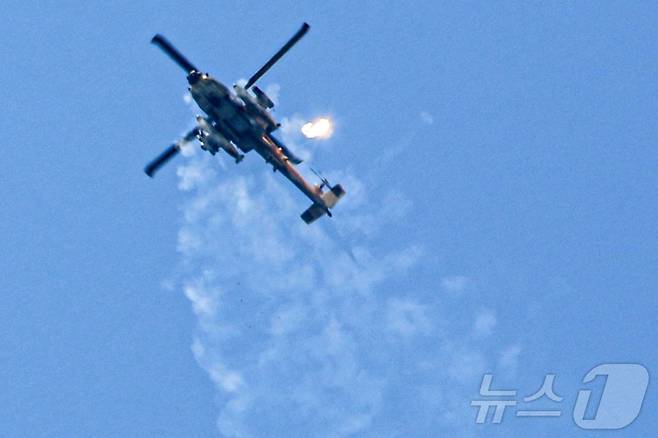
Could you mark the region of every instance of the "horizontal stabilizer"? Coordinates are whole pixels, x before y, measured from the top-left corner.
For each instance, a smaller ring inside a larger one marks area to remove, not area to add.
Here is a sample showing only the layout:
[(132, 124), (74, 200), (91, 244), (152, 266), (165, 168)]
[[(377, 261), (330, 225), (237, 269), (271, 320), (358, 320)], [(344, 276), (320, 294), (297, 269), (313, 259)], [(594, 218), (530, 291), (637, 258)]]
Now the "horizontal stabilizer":
[(305, 223), (309, 224), (313, 222), (322, 216), (327, 212), (323, 207), (318, 204), (314, 204), (302, 213), (301, 217)]
[(346, 193), (340, 184), (337, 184), (328, 191), (321, 195), (326, 204), (327, 208), (333, 208), (338, 202)]
[(328, 208), (333, 208), (346, 193), (340, 184), (337, 184), (328, 191), (322, 194), (321, 197), (325, 204), (325, 206), (315, 203), (305, 211), (302, 213), (301, 217), (305, 223), (310, 224), (325, 214), (331, 215)]

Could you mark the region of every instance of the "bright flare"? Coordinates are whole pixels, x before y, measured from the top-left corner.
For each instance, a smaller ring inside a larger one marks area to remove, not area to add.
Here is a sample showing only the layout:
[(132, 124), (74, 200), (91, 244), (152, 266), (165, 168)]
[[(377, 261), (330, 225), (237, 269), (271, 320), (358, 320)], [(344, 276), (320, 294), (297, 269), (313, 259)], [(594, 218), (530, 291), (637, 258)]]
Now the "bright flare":
[(302, 126), (301, 130), (304, 136), (311, 139), (315, 138), (324, 139), (329, 138), (333, 132), (333, 128), (332, 124), (330, 120), (326, 118), (320, 118), (307, 123)]

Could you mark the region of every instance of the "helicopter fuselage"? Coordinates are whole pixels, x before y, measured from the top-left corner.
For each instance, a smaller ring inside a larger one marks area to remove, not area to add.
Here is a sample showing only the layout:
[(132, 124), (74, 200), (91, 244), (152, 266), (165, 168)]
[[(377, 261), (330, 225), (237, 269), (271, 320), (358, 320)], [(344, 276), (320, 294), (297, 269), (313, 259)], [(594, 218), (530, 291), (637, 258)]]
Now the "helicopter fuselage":
[(283, 150), (270, 135), (279, 126), (267, 110), (258, 104), (257, 100), (248, 94), (247, 90), (237, 85), (234, 91), (205, 73), (190, 85), (190, 91), (193, 98), (199, 107), (207, 114), (214, 124), (214, 128), (245, 153), (254, 150), (264, 158), (266, 162), (272, 165), (274, 170), (282, 173), (310, 199), (315, 203), (328, 208), (322, 196), (322, 192), (320, 187), (308, 183), (290, 162)]

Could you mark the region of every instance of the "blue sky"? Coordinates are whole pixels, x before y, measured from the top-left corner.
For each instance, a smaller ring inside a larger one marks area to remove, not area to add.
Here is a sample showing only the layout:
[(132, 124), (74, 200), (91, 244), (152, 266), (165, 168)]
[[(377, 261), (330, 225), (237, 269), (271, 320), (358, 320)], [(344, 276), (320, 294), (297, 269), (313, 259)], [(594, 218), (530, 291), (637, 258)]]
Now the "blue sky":
[[(3, 303), (0, 307), (0, 436), (12, 437), (79, 436), (429, 436), (592, 436), (574, 425), (570, 415), (584, 374), (599, 363), (641, 363), (653, 374), (658, 364), (655, 328), (658, 256), (656, 186), (658, 123), (658, 9), (650, 2), (301, 2), (21, 2), (10, 0), (0, 5), (0, 90), (2, 134), (0, 244)], [(276, 115), (288, 126), (323, 114), (336, 121), (335, 136), (323, 143), (306, 142), (290, 128), (284, 137), (348, 192), (333, 218), (307, 227), (297, 218), (309, 202), (252, 154), (240, 166), (190, 150), (150, 181), (142, 172), (143, 165), (189, 128), (197, 111), (183, 100), (187, 85), (181, 71), (149, 42), (154, 32), (164, 33), (193, 61), (227, 84), (251, 75), (304, 21), (313, 26), (306, 38), (260, 81), (263, 86), (280, 85)], [(484, 372), (493, 372), (495, 385), (526, 396), (538, 390), (546, 374), (554, 372), (563, 415), (556, 419), (521, 419), (507, 413), (502, 425), (475, 425), (474, 399)], [(655, 385), (652, 378), (641, 415), (626, 429), (601, 435), (650, 437), (658, 426)]]

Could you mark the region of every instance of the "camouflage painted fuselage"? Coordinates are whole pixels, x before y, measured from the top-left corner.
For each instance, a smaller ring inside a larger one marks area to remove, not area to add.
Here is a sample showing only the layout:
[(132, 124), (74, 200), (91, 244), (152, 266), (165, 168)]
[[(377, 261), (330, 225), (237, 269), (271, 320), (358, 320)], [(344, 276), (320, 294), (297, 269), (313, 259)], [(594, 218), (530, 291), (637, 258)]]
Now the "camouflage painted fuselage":
[(190, 90), (192, 97), (198, 105), (209, 117), (214, 123), (214, 128), (245, 153), (254, 150), (273, 166), (274, 170), (280, 172), (305, 194), (310, 200), (328, 210), (329, 207), (321, 196), (321, 188), (307, 183), (291, 162), (278, 142), (270, 135), (279, 126), (266, 108), (259, 105), (258, 101), (243, 88), (235, 85), (235, 92), (216, 80), (207, 75), (200, 75), (189, 81), (191, 85)]

